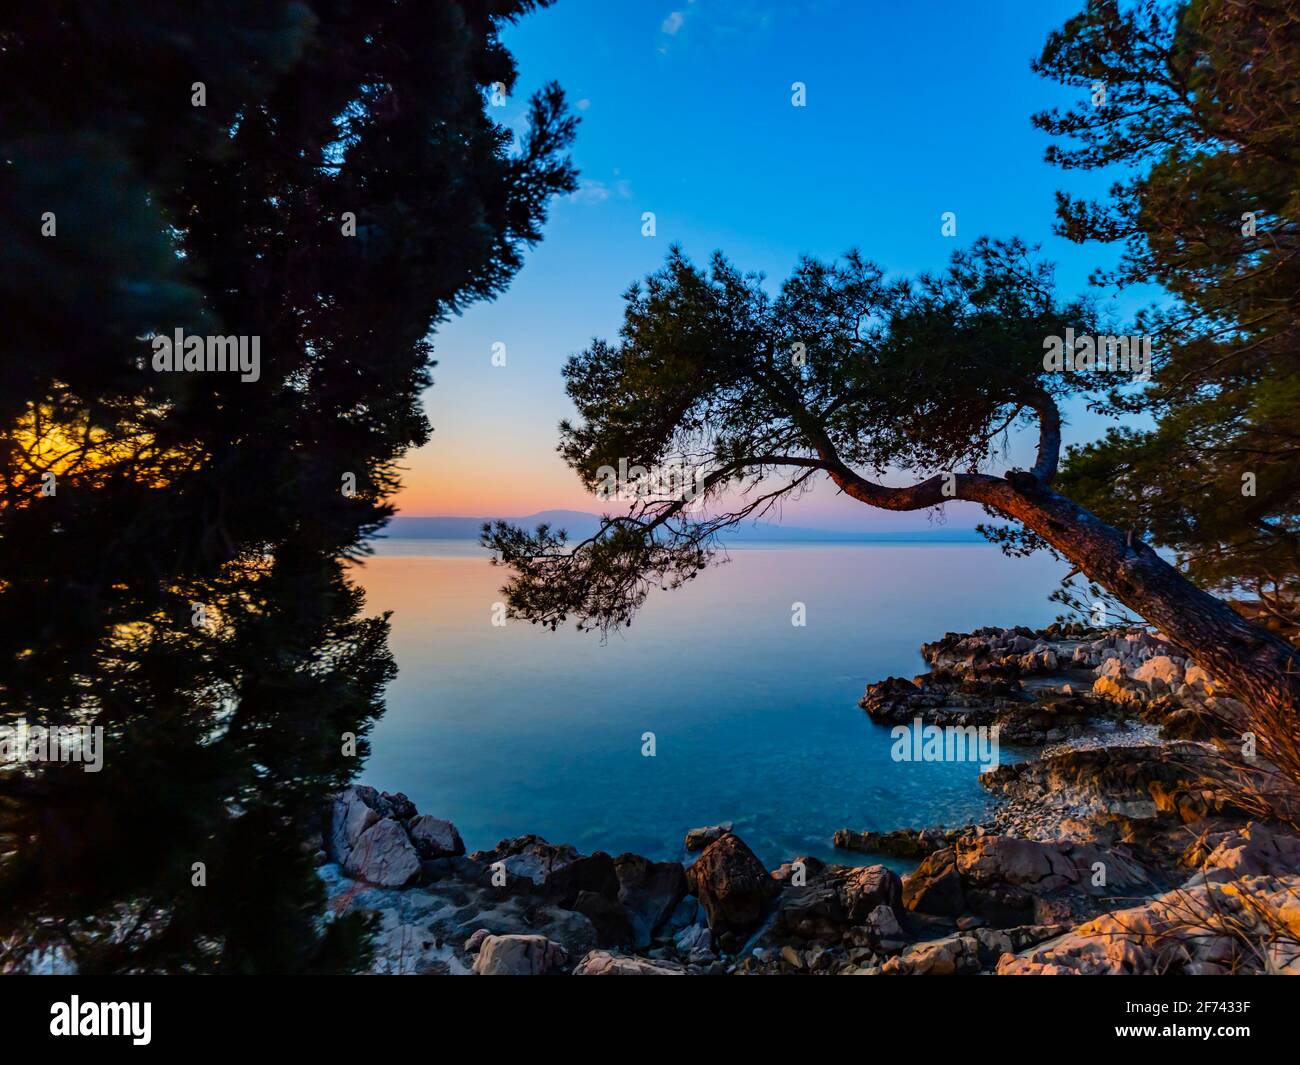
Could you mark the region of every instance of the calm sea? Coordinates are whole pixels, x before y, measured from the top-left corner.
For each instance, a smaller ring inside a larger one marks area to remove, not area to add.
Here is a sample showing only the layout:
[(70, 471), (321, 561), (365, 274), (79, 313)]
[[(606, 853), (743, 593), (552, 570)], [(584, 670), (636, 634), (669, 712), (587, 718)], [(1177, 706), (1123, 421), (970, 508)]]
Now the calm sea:
[[(729, 819), (769, 867), (803, 854), (847, 860), (829, 845), (834, 830), (964, 824), (987, 808), (974, 764), (893, 762), (888, 729), (874, 725), (855, 704), (867, 683), (891, 675), (911, 676), (923, 669), (919, 643), (984, 625), (1049, 624), (1059, 608), (1047, 600), (1065, 568), (1049, 558), (1007, 559), (989, 545), (956, 543), (752, 544), (731, 548), (728, 560), (676, 592), (654, 592), (628, 631), (608, 637), (491, 621), (506, 571), (492, 567), (478, 545), (466, 540), (387, 540), (356, 570), (370, 611), (392, 610), (392, 646), (399, 668), (361, 780), (389, 791), (404, 791), (425, 812), (454, 821), (471, 851), (526, 832), (614, 854), (629, 850), (657, 859), (681, 856), (686, 829)], [(653, 732), (655, 755), (643, 756), (644, 734)], [(792, 625), (796, 604), (803, 604), (806, 625)]]

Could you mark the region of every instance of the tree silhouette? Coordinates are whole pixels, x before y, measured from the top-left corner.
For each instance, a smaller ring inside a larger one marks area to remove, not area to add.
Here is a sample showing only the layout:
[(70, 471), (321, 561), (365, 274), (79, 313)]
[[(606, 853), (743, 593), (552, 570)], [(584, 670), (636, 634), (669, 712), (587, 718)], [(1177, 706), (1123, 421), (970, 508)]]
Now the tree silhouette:
[[(565, 150), (576, 126), (554, 84), (533, 97), (519, 138), (492, 118), (492, 101), (514, 88), (515, 64), (496, 36), (502, 24), (538, 6), (527, 0), (205, 4), (58, 3), (8, 10), (0, 18), (0, 179), (6, 241), (0, 300), (7, 326), (0, 376), (0, 722), (103, 727), (104, 769), (29, 763), (0, 769), (0, 906), (13, 955), (47, 934), (77, 955), (83, 970), (294, 971), (351, 969), (364, 955), (356, 922), (322, 923), (323, 891), (311, 867), (322, 797), (355, 774), (394, 667), (386, 645), (387, 619), (366, 616), (345, 566), (387, 517), (400, 454), (429, 436), (419, 394), (430, 382), (430, 330), (451, 312), (501, 290), (538, 236), (550, 197), (575, 187)], [(259, 338), (260, 374), (156, 371), (153, 338), (184, 334)], [(345, 754), (346, 734), (356, 737), (358, 758)]]

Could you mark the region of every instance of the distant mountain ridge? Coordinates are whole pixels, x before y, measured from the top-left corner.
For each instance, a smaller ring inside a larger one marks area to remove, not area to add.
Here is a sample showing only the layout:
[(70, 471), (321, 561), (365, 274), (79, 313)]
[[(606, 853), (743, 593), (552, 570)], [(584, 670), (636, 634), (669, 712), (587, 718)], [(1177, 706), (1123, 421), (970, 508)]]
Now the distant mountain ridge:
[[(543, 522), (554, 528), (566, 530), (571, 541), (585, 539), (597, 531), (601, 520), (598, 514), (569, 510), (548, 510), (529, 515), (503, 518), (448, 516), (397, 516), (379, 533), (377, 538), (408, 539), (478, 539), (483, 523), (502, 519), (530, 529)], [(842, 531), (780, 525), (772, 523), (743, 523), (725, 534), (723, 539), (733, 542), (760, 541), (819, 542), (983, 542), (983, 538), (973, 529), (940, 527), (911, 531)]]

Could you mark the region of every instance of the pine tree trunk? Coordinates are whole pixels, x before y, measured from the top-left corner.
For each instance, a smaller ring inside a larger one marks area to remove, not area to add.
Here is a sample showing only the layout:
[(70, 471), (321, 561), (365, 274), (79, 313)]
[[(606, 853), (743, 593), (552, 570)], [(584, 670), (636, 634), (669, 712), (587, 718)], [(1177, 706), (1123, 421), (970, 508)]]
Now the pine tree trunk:
[(1260, 732), (1261, 752), (1293, 778), (1300, 763), (1300, 652), (1286, 640), (1248, 621), (1222, 600), (1198, 588), (1148, 546), (1103, 522), (1089, 511), (1047, 487), (1030, 474), (1010, 474), (1007, 479), (979, 479), (964, 496), (982, 502), (1025, 524), (1081, 569), (1083, 573), (1178, 644), (1251, 710), (1251, 728)]

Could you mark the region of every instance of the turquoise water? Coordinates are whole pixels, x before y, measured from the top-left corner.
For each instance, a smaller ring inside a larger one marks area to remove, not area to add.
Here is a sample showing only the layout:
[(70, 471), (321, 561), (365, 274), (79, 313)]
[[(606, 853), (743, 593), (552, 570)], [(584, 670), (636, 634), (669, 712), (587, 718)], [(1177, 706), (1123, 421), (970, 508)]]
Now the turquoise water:
[[(632, 851), (657, 859), (680, 856), (686, 829), (727, 819), (770, 867), (802, 854), (847, 860), (829, 845), (834, 830), (966, 824), (988, 804), (972, 763), (892, 762), (889, 730), (872, 724), (856, 703), (868, 681), (922, 671), (919, 643), (984, 625), (1047, 624), (1059, 608), (1046, 599), (1065, 569), (1049, 558), (1009, 559), (984, 544), (747, 545), (730, 550), (730, 560), (676, 592), (654, 592), (628, 631), (608, 637), (542, 629), (520, 622), (492, 625), (493, 606), (506, 575), (471, 541), (384, 541), (357, 572), (370, 611), (393, 610), (392, 646), (399, 666), (362, 780), (386, 790), (406, 792), (423, 811), (455, 821), (470, 850), (492, 846), (498, 839), (531, 832), (587, 850)], [(805, 604), (806, 626), (791, 625), (794, 603)], [(646, 732), (654, 733), (655, 757), (642, 755)]]

